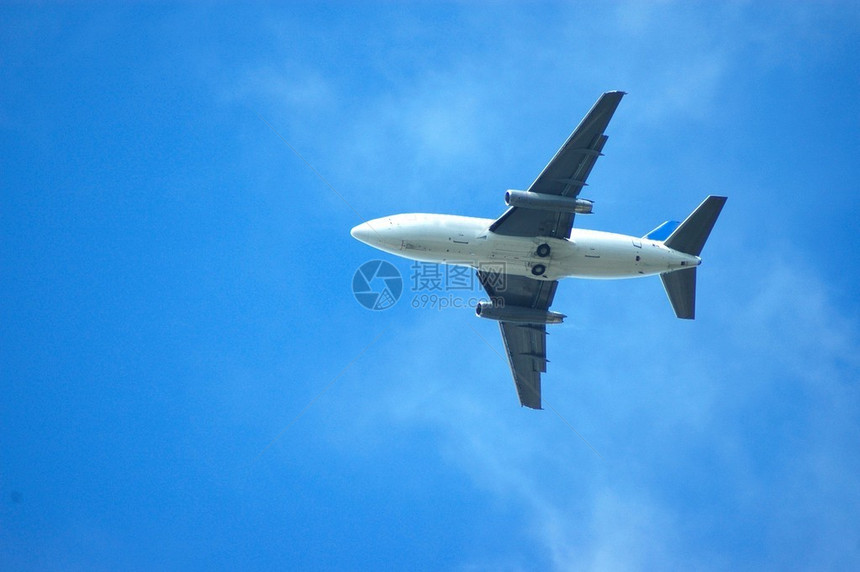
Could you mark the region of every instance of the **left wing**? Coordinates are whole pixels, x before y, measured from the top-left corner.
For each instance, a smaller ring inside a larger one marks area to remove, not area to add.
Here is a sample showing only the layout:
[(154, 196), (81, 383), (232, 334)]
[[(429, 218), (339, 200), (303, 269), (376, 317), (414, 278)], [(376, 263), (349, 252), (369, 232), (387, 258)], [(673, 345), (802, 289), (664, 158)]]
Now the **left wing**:
[[(515, 323), (502, 321), (500, 328), (521, 405), (535, 409), (541, 409), (541, 373), (546, 371), (546, 325)], [(478, 277), (488, 294), (494, 302), (503, 301), (505, 305), (537, 309), (548, 310), (553, 301), (558, 281), (537, 280), (525, 277), (505, 274), (494, 274), (478, 270)]]
[[(611, 91), (603, 94), (552, 159), (527, 190), (534, 193), (572, 197), (578, 196), (588, 177), (608, 138), (604, 132), (625, 92)], [(517, 207), (511, 207), (489, 227), (491, 231), (502, 235), (521, 236), (542, 236), (564, 238), (569, 236), (573, 223), (574, 213), (561, 213)]]

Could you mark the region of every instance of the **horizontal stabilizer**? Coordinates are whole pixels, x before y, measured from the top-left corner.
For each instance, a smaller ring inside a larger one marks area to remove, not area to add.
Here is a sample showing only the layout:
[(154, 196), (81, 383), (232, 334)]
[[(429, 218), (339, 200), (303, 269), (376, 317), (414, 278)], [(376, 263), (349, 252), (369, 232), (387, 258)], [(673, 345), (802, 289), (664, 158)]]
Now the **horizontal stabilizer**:
[(664, 273), (660, 275), (664, 287), (670, 302), (677, 317), (683, 319), (695, 319), (696, 273), (697, 268), (689, 268), (668, 273)]
[(708, 196), (702, 204), (690, 215), (681, 224), (663, 243), (668, 247), (681, 252), (695, 256), (699, 256), (704, 245), (727, 199), (726, 197), (716, 196)]

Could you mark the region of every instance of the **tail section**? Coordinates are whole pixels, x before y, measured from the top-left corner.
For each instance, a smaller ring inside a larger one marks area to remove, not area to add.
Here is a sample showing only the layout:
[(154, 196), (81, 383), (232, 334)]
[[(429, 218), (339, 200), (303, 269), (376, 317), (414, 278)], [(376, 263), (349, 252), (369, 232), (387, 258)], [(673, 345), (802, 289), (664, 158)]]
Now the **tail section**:
[(697, 268), (694, 267), (667, 273), (660, 274), (663, 285), (676, 316), (682, 319), (695, 319), (696, 272)]
[(679, 227), (673, 231), (669, 237), (664, 241), (665, 245), (675, 250), (695, 256), (699, 255), (728, 197), (708, 196), (687, 219), (683, 221)]
[[(664, 240), (664, 245), (675, 250), (698, 257), (728, 197), (708, 196), (703, 203)], [(664, 273), (660, 275), (666, 293), (677, 317), (683, 319), (695, 319), (696, 278), (696, 267)], [(658, 227), (651, 235), (663, 227)]]
[(681, 223), (678, 221), (666, 221), (642, 237), (646, 239), (658, 241), (663, 241), (667, 239), (672, 232), (676, 230)]

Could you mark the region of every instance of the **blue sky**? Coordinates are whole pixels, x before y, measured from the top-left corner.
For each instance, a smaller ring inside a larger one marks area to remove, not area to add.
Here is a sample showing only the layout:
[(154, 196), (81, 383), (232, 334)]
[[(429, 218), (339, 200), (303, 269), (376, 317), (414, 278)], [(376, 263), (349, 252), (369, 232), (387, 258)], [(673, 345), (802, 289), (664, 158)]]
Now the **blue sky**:
[[(854, 3), (634, 3), (300, 4), (295, 6), (5, 5), (0, 9), (0, 382), (0, 566), (13, 570), (288, 569), (568, 570), (856, 568), (860, 562), (860, 370), (856, 263), (860, 137), (860, 11)], [(382, 255), (409, 277), (410, 262), (379, 254), (348, 236), (361, 219), (402, 212), (444, 212), (494, 218), (503, 211), (503, 190), (527, 187), (600, 93), (613, 88), (628, 91), (608, 129), (609, 141), (589, 181), (596, 215), (576, 218), (580, 226), (642, 235), (664, 220), (682, 218), (710, 193), (730, 198), (703, 254), (696, 322), (675, 320), (658, 280), (564, 281), (553, 306), (570, 317), (549, 336), (550, 368), (544, 379), (545, 412), (519, 408), (496, 326), (466, 310), (414, 310), (409, 290), (393, 309), (371, 313), (355, 302), (350, 287), (357, 266)], [(290, 144), (329, 182), (330, 188), (289, 148)]]

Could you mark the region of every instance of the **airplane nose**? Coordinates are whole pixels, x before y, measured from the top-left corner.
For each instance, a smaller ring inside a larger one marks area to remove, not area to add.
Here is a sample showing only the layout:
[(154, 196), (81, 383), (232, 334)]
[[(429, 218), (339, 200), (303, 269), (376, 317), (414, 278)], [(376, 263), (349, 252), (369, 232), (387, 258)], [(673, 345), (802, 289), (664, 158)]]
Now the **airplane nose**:
[(350, 233), (352, 237), (364, 243), (369, 244), (374, 231), (367, 223), (363, 223), (358, 225), (351, 229)]

